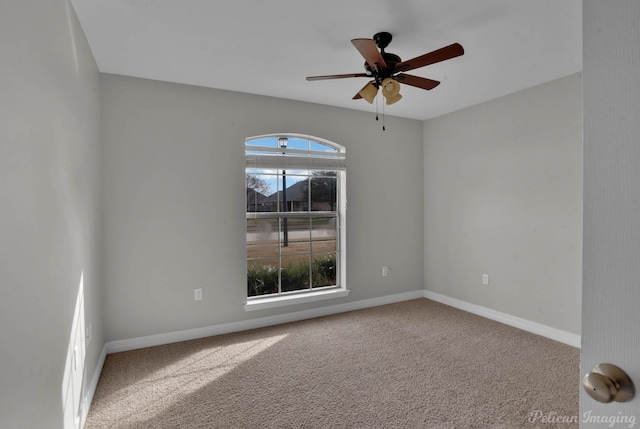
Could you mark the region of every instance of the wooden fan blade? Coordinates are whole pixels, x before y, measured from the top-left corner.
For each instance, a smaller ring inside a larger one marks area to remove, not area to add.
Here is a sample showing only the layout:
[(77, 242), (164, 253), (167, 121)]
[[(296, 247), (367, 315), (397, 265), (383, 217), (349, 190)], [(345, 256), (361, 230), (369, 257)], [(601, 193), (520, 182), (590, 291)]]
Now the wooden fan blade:
[(450, 59), (464, 54), (464, 49), (458, 42), (412, 59), (398, 63), (395, 68), (395, 72), (402, 72), (411, 70), (428, 65)]
[(431, 90), (441, 83), (438, 81), (417, 76), (401, 73), (394, 77), (394, 79), (401, 83), (427, 90)]
[(332, 79), (351, 78), (354, 77), (371, 77), (371, 76), (365, 73), (353, 73), (349, 74), (328, 75), (320, 76), (312, 76), (306, 77), (306, 80), (309, 81), (323, 80)]
[(386, 63), (377, 48), (375, 41), (371, 39), (361, 38), (356, 39), (352, 39), (351, 42), (365, 59), (371, 68), (378, 69), (386, 69), (387, 67)]

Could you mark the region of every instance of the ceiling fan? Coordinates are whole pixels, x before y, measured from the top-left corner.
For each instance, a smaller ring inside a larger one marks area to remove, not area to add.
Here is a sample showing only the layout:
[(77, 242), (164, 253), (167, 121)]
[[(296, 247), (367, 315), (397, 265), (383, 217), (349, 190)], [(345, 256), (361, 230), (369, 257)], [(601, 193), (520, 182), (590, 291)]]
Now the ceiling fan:
[(357, 73), (319, 76), (310, 76), (305, 79), (309, 81), (358, 77), (373, 78), (352, 99), (364, 99), (372, 104), (380, 87), (386, 99), (386, 104), (390, 105), (400, 100), (402, 97), (399, 93), (401, 83), (430, 91), (441, 83), (438, 81), (408, 74), (404, 72), (453, 58), (464, 54), (464, 49), (458, 42), (403, 62), (399, 56), (384, 51), (393, 38), (389, 32), (379, 32), (374, 35), (373, 39), (359, 38), (350, 41), (365, 59), (365, 73)]

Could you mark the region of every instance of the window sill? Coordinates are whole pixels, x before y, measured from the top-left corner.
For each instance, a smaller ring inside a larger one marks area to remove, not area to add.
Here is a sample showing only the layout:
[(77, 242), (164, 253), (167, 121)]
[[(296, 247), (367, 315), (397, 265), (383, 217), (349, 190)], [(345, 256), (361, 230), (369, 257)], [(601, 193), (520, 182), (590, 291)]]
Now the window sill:
[(301, 294), (264, 298), (253, 299), (247, 302), (244, 306), (245, 311), (252, 311), (278, 307), (312, 302), (343, 297), (348, 296), (349, 290), (340, 288), (342, 289), (334, 289)]

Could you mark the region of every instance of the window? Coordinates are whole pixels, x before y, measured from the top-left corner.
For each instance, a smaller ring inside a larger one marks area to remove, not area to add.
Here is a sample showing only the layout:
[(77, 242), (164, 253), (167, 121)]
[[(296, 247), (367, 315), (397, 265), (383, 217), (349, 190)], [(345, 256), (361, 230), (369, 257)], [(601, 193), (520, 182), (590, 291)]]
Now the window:
[(246, 140), (246, 232), (247, 288), (248, 303), (252, 300), (263, 298), (280, 298), (344, 288), (345, 269), (344, 256), (345, 206), (345, 149), (337, 144), (311, 137), (289, 134), (254, 137)]

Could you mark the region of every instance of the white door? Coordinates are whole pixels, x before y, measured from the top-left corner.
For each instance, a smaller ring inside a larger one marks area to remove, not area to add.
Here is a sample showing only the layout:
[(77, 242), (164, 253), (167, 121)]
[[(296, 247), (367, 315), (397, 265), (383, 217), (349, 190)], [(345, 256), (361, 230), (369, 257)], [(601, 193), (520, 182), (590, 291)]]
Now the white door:
[[(581, 371), (584, 376), (597, 363), (610, 363), (618, 366), (625, 370), (640, 391), (640, 92), (640, 2), (636, 0), (583, 0), (583, 17), (584, 193), (584, 240)], [(613, 428), (640, 427), (640, 399), (637, 395), (631, 402), (602, 404), (592, 399), (580, 386), (580, 428)]]

